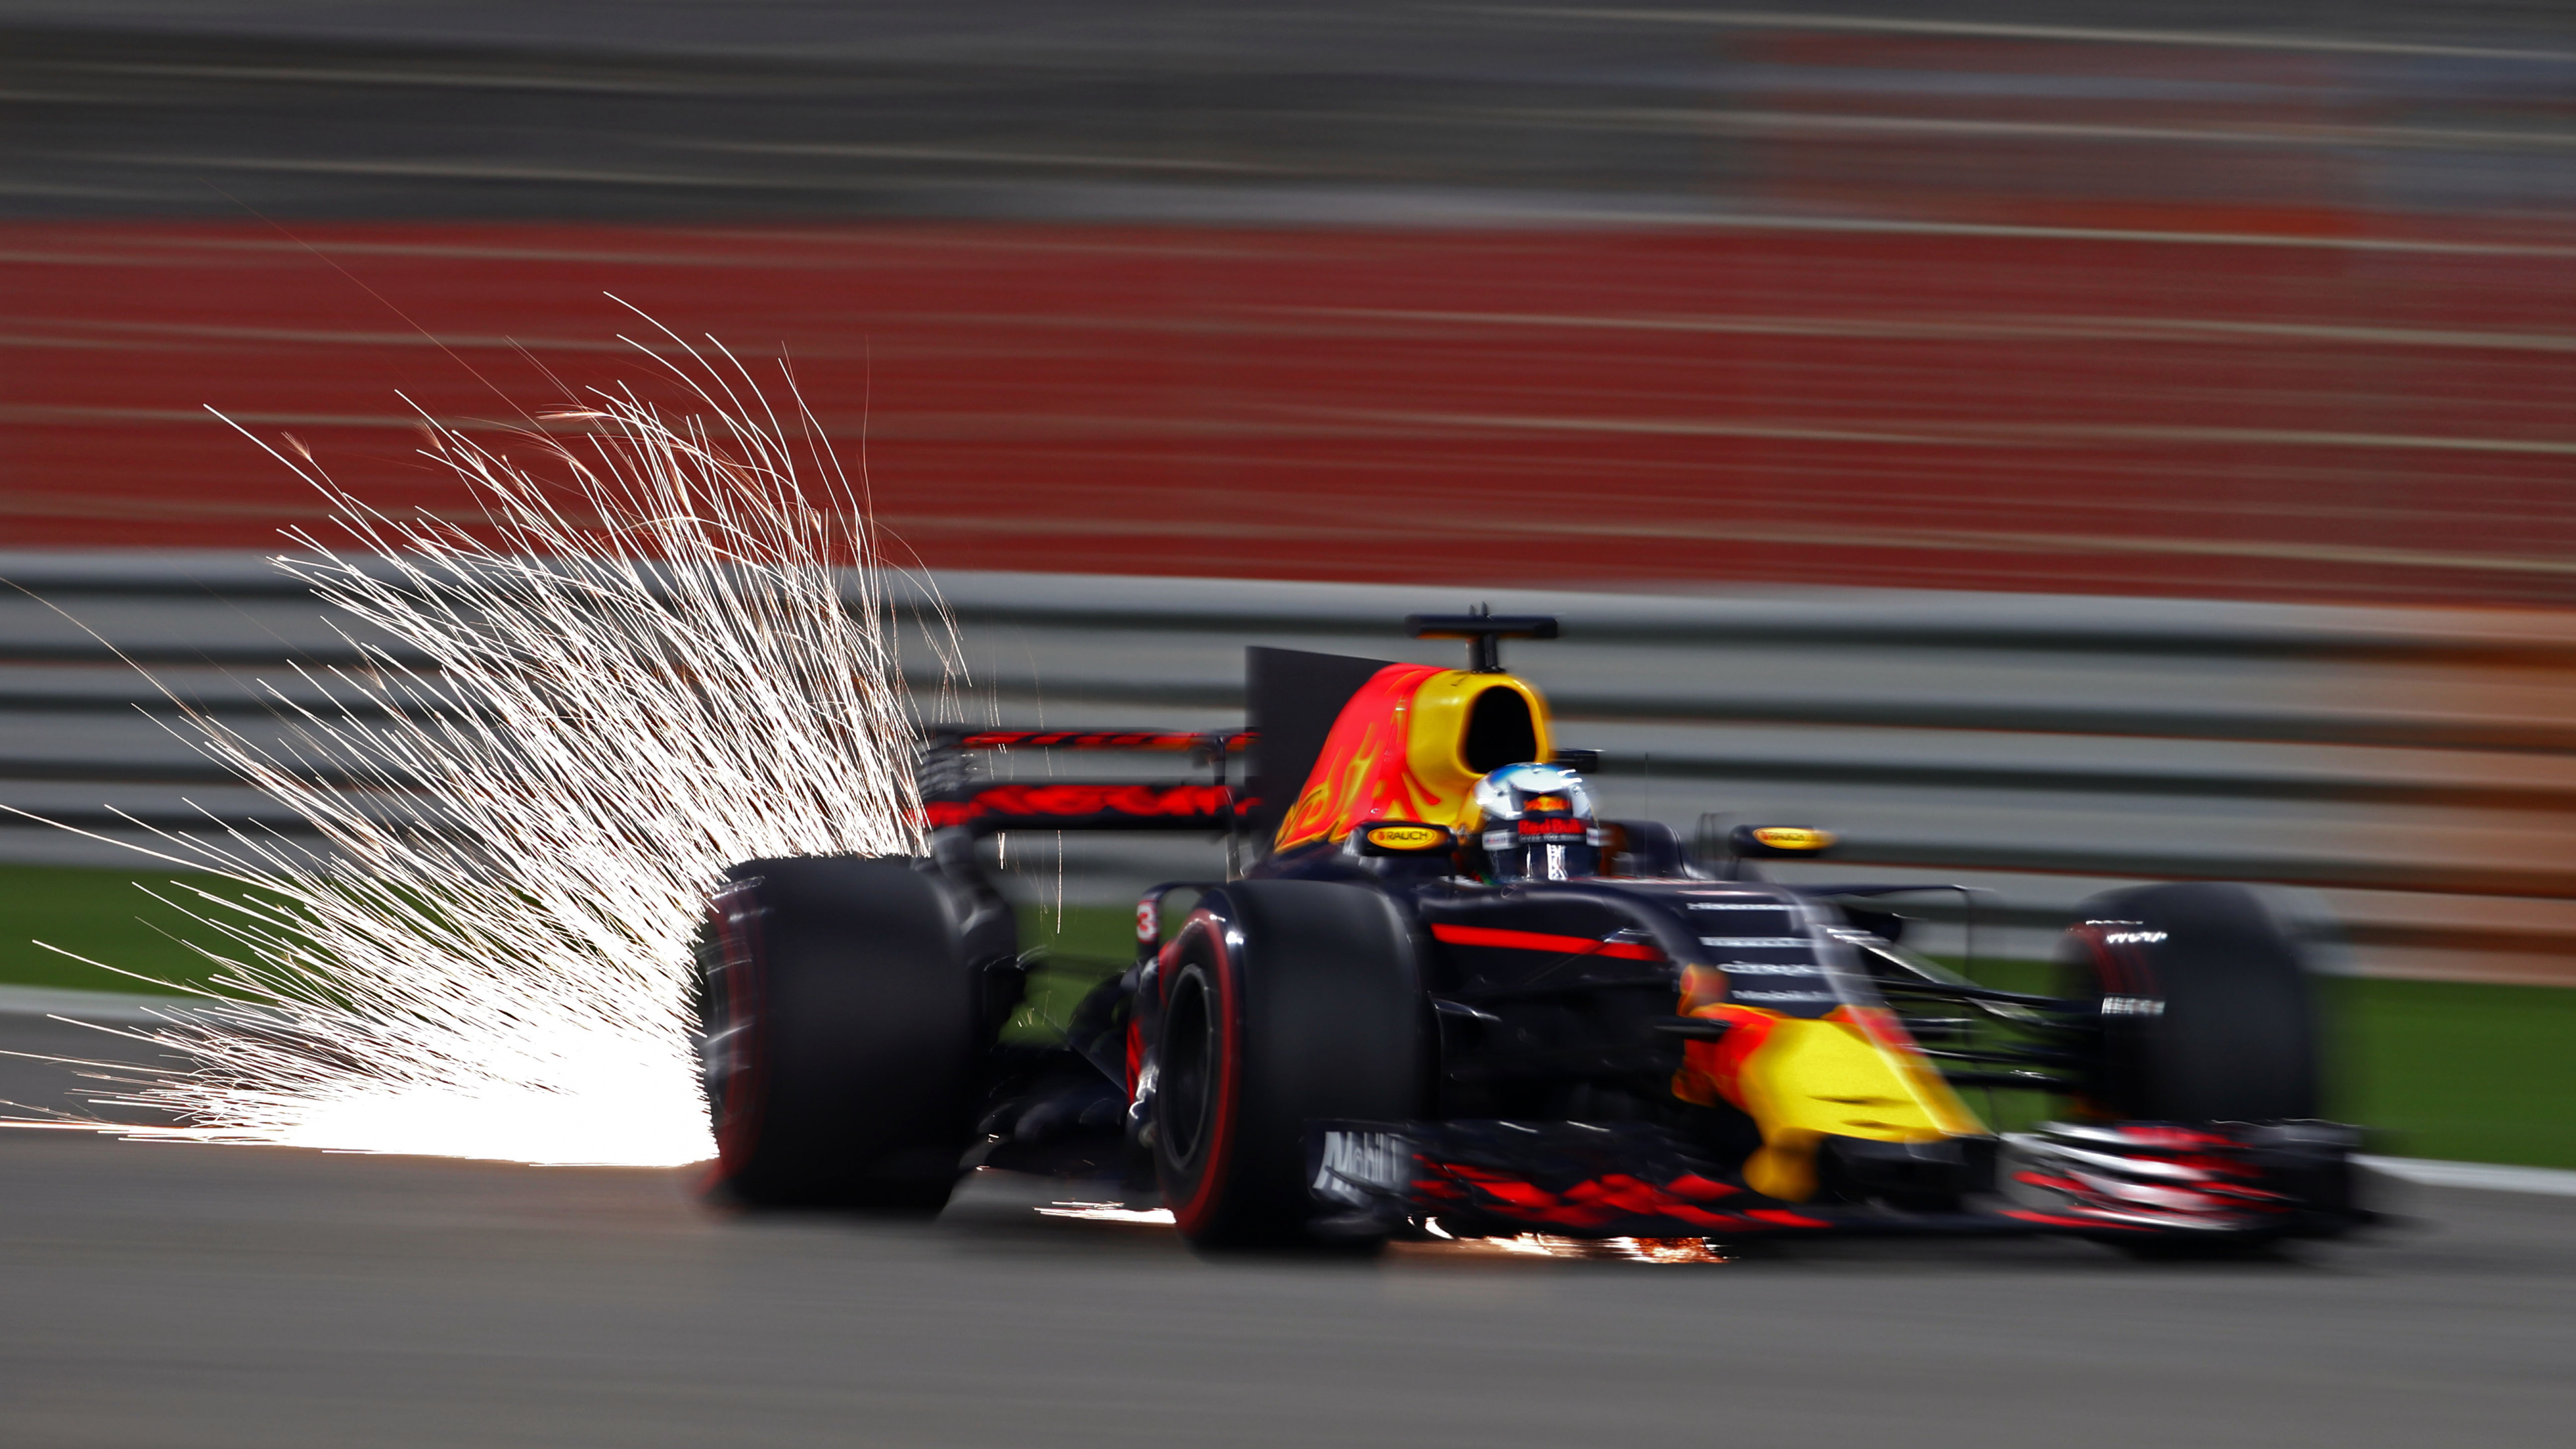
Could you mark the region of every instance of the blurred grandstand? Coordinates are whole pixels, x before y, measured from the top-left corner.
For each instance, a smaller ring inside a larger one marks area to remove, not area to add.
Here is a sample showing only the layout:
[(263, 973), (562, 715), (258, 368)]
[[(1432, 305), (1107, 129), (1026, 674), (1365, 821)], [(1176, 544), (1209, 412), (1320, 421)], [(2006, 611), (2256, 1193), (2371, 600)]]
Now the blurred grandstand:
[(17, 3), (0, 54), (0, 205), (11, 211), (11, 473), (0, 522), (13, 543), (266, 542), (275, 520), (312, 512), (268, 462), (223, 440), (200, 405), (297, 432), (374, 487), (437, 489), (385, 459), (407, 395), (444, 416), (509, 416), (475, 371), (527, 402), (540, 364), (595, 381), (622, 296), (689, 333), (791, 354), (836, 436), (869, 428), (881, 509), (933, 564), (1368, 578), (1387, 566), (1467, 582), (1541, 532), (1557, 581), (1796, 581), (2560, 604), (2576, 576), (2565, 487), (2576, 452), (2576, 22), (2548, 6), (1905, 6), (1895, 17), (1510, 5), (1088, 6)]

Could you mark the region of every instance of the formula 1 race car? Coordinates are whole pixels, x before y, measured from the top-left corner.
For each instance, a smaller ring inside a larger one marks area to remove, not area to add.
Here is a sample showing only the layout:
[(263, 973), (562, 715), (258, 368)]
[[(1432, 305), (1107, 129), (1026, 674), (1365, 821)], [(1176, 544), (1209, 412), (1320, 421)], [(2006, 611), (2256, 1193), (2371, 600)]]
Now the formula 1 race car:
[[(1834, 837), (1806, 826), (1746, 826), (1689, 847), (1665, 824), (1597, 818), (1583, 776), (1598, 760), (1556, 747), (1541, 693), (1499, 665), (1500, 639), (1556, 637), (1554, 619), (1480, 614), (1413, 617), (1415, 635), (1468, 640), (1469, 670), (1252, 649), (1246, 731), (1221, 733), (932, 730), (923, 757), (927, 857), (770, 859), (738, 865), (711, 902), (699, 952), (699, 1050), (719, 1151), (711, 1185), (738, 1203), (936, 1211), (971, 1166), (1115, 1179), (1158, 1192), (1182, 1235), (1202, 1247), (1368, 1246), (1395, 1237), (1521, 1236), (1719, 1240), (1834, 1233), (2070, 1233), (2162, 1252), (2338, 1234), (2367, 1216), (2351, 1193), (2354, 1130), (2317, 1120), (2320, 1051), (2298, 943), (2245, 888), (2197, 883), (2150, 885), (2094, 898), (2063, 935), (2050, 994), (1996, 990), (1906, 948), (1907, 902), (1941, 885), (1777, 883), (1759, 862), (1823, 854)], [(1199, 830), (1227, 841), (1228, 879), (1157, 884), (1139, 898), (1136, 962), (1083, 997), (1058, 1041), (1004, 1039), (1032, 964), (976, 842), (1009, 829)], [(977, 764), (999, 749), (1182, 753), (1211, 778), (1161, 784), (997, 781)], [(1961, 1091), (2028, 1104), (2029, 1131), (1995, 1131)]]

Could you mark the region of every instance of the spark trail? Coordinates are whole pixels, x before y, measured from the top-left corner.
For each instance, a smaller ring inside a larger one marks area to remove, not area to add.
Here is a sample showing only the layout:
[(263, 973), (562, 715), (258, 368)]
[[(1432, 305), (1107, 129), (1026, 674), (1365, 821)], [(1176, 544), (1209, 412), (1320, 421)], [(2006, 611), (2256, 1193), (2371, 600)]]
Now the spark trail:
[(798, 398), (782, 424), (742, 363), (718, 347), (667, 365), (703, 405), (676, 422), (623, 388), (518, 437), (538, 469), (427, 418), (429, 456), (468, 483), (487, 513), (481, 527), (384, 516), (333, 482), (299, 446), (274, 454), (327, 495), (340, 546), (295, 531), (299, 552), (274, 561), (337, 610), (367, 667), (306, 674), (332, 705), (308, 709), (266, 686), (289, 731), (275, 747), (192, 712), (192, 744), (308, 821), (321, 846), (232, 827), (163, 835), (162, 858), (222, 875), (228, 886), (170, 901), (216, 932), (214, 999), (135, 1033), (180, 1053), (185, 1067), (119, 1078), (98, 1104), (158, 1108), (178, 1125), (115, 1129), (132, 1136), (582, 1164), (671, 1165), (712, 1155), (688, 1043), (690, 947), (706, 892), (727, 865), (748, 857), (829, 853), (916, 854), (923, 848), (909, 754), (914, 734), (864, 503)]

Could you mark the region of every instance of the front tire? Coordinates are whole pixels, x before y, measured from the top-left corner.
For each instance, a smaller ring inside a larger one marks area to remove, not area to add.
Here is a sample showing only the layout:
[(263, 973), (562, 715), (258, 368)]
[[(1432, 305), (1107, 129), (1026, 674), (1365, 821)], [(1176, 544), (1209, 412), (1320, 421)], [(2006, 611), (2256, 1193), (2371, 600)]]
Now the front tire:
[(734, 868), (712, 903), (699, 945), (696, 1043), (719, 1152), (707, 1186), (714, 1195), (756, 1208), (829, 1207), (935, 1214), (948, 1200), (968, 1134), (975, 1066), (983, 1035), (978, 983), (964, 951), (962, 909), (932, 876), (894, 858), (819, 857), (752, 861)]
[(2058, 954), (2062, 996), (2096, 1002), (2101, 1035), (2085, 1074), (2080, 1100), (2092, 1113), (2109, 1119), (2180, 1122), (2262, 1122), (2313, 1118), (2319, 1113), (2321, 1053), (2314, 1001), (2302, 951), (2250, 890), (2236, 885), (2187, 883), (2155, 885), (2110, 893), (2085, 903), (2082, 922), (2067, 932)]
[(1412, 939), (1395, 907), (1378, 891), (1339, 882), (1236, 881), (1209, 895), (1178, 935), (1160, 971), (1153, 1151), (1158, 1180), (1181, 1233), (1202, 1248), (1283, 1248), (1315, 1245), (1307, 1226), (1319, 1215), (1305, 1179), (1305, 1124), (1318, 1119), (1411, 1120), (1425, 1101), (1424, 1003)]

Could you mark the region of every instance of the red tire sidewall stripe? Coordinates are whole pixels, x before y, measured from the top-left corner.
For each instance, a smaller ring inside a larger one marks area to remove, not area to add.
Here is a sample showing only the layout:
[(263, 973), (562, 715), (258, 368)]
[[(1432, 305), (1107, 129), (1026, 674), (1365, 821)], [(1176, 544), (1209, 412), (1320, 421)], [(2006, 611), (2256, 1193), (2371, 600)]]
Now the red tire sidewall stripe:
[(1213, 1219), (1223, 1200), (1223, 1180), (1230, 1164), (1241, 1069), (1239, 975), (1226, 941), (1226, 923), (1209, 911), (1198, 910), (1184, 927), (1182, 940), (1194, 929), (1208, 940), (1213, 963), (1204, 965), (1215, 988), (1220, 1045), (1217, 1101), (1204, 1158), (1189, 1198), (1170, 1205), (1177, 1227), (1186, 1234), (1199, 1233)]
[(718, 1183), (742, 1173), (757, 1146), (762, 1108), (765, 1104), (766, 1048), (766, 1018), (761, 1009), (761, 958), (758, 913), (721, 897), (711, 912), (724, 959), (725, 988), (730, 1028), (736, 1033), (726, 1050), (737, 1053), (738, 1068), (729, 1079), (717, 1133), (717, 1159), (709, 1176)]
[(2104, 994), (2138, 997), (2152, 997), (2160, 994), (2155, 974), (2139, 950), (2112, 945), (2105, 930), (2089, 923), (2080, 930), (2094, 958), (2097, 978), (2104, 988)]

